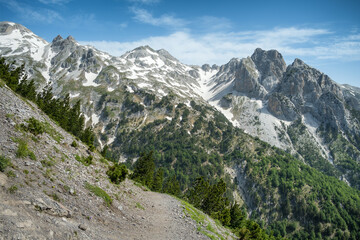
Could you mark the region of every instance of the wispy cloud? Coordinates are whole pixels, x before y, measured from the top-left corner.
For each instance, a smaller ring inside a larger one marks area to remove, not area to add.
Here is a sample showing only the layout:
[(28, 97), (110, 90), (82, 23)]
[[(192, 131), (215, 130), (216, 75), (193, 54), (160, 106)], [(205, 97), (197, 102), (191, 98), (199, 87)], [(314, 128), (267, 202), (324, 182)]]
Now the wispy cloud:
[(129, 42), (111, 42), (107, 41), (85, 42), (82, 43), (92, 45), (99, 49), (110, 53), (110, 54), (118, 56), (132, 49), (142, 45), (149, 45), (156, 49), (164, 48), (184, 63), (191, 64), (199, 64), (210, 63), (223, 64), (235, 57), (245, 57), (251, 55), (254, 50), (258, 47), (268, 50), (275, 49), (281, 52), (288, 61), (292, 61), (296, 57), (303, 57), (317, 59), (326, 59), (335, 58), (339, 60), (360, 60), (360, 40), (357, 35), (353, 34), (343, 38), (339, 38), (331, 37), (336, 34), (326, 29), (300, 28), (293, 27), (289, 28), (276, 28), (271, 30), (205, 34), (200, 36), (191, 34), (190, 32), (179, 31), (166, 36), (158, 36), (145, 38), (137, 41)]
[(17, 1), (13, 0), (0, 0), (0, 3), (3, 3), (9, 10), (14, 12), (17, 14), (22, 18), (27, 20), (45, 23), (51, 23), (57, 20), (62, 20), (62, 19), (61, 15), (57, 12), (49, 9), (43, 8), (39, 9), (35, 9), (27, 5), (23, 4), (20, 5)]
[(72, 0), (37, 0), (40, 2), (44, 4), (48, 4), (47, 5), (51, 4), (56, 5), (62, 5), (67, 3), (71, 1)]
[(230, 29), (232, 26), (232, 24), (230, 20), (226, 18), (222, 17), (207, 16), (203, 16), (193, 21), (194, 26), (195, 25), (200, 25), (198, 26), (205, 29), (208, 31), (222, 31)]
[(130, 10), (134, 13), (134, 19), (140, 22), (148, 24), (155, 26), (162, 26), (173, 27), (178, 28), (183, 27), (188, 23), (182, 19), (169, 15), (163, 15), (159, 17), (154, 17), (151, 13), (144, 9), (132, 7)]
[(151, 4), (160, 2), (160, 0), (127, 0), (130, 2), (138, 3), (147, 4)]

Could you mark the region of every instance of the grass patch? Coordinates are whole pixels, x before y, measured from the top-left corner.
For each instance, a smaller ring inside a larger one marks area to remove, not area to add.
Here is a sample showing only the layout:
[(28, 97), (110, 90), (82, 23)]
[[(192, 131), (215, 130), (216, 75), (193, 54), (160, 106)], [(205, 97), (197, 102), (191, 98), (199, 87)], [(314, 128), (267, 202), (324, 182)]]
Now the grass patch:
[(19, 188), (15, 185), (12, 185), (12, 186), (8, 188), (9, 193), (14, 194), (18, 189)]
[(15, 173), (11, 170), (10, 170), (6, 173), (7, 177), (12, 178), (16, 177)]
[(181, 200), (182, 204), (183, 204), (185, 213), (189, 215), (189, 216), (199, 224), (203, 225), (206, 217), (204, 213), (197, 209), (189, 203), (185, 201)]
[(145, 208), (139, 203), (137, 201), (135, 207), (141, 209), (141, 210), (145, 210)]
[(109, 206), (111, 205), (113, 200), (112, 199), (106, 192), (99, 187), (98, 186), (94, 186), (90, 184), (87, 182), (85, 182), (85, 188), (87, 189), (94, 194), (99, 197), (103, 198), (104, 201), (107, 206)]
[(29, 153), (29, 151), (27, 143), (24, 139), (17, 139), (18, 144), (18, 148), (16, 152), (16, 157), (21, 158), (27, 157)]
[(63, 138), (63, 136), (56, 131), (48, 122), (42, 122), (38, 120), (33, 117), (32, 117), (27, 120), (26, 119), (27, 125), (23, 124), (20, 125), (21, 129), (31, 133), (36, 136), (40, 134), (45, 133), (49, 134), (53, 139), (59, 143)]
[(9, 159), (2, 155), (0, 155), (0, 171), (3, 172), (4, 172), (7, 167), (11, 165), (11, 163), (10, 159)]
[[(207, 215), (202, 212), (189, 203), (183, 200), (179, 199), (181, 202), (184, 208), (184, 213), (188, 216), (189, 216), (194, 220), (197, 222), (198, 226), (197, 225), (197, 230), (211, 239), (221, 239), (221, 240), (225, 239), (222, 235), (222, 234), (217, 231), (207, 220)], [(204, 227), (206, 222), (207, 222), (206, 228)]]
[(82, 156), (80, 157), (78, 154), (77, 156), (76, 154), (75, 159), (83, 164), (83, 165), (88, 166), (92, 164), (93, 157), (90, 155), (87, 157), (86, 158)]

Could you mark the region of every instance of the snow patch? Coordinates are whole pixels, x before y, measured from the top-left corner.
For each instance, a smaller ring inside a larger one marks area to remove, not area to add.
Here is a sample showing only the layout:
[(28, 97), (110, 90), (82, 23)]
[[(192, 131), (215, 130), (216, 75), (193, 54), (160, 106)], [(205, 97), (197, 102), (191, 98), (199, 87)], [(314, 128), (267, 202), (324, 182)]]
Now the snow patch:
[(100, 84), (95, 83), (94, 81), (98, 75), (97, 73), (93, 73), (91, 72), (89, 73), (85, 72), (85, 77), (87, 81), (84, 84), (83, 82), (83, 86), (92, 86), (96, 87), (100, 85)]
[(70, 92), (69, 96), (70, 98), (74, 98), (79, 96), (80, 94), (81, 93), (71, 94)]
[(95, 125), (99, 122), (99, 116), (97, 116), (97, 115), (93, 113), (91, 117), (92, 121), (92, 125), (94, 126)]
[(106, 89), (110, 92), (114, 91), (114, 88), (110, 87), (109, 87)]
[(133, 89), (129, 86), (126, 87), (127, 91), (129, 91), (130, 93), (134, 93)]
[(138, 85), (137, 83), (138, 87), (143, 88), (151, 87), (151, 85), (147, 83), (138, 83)]
[(107, 143), (108, 146), (110, 144), (113, 143), (116, 138), (115, 136), (111, 136), (113, 137), (109, 137)]

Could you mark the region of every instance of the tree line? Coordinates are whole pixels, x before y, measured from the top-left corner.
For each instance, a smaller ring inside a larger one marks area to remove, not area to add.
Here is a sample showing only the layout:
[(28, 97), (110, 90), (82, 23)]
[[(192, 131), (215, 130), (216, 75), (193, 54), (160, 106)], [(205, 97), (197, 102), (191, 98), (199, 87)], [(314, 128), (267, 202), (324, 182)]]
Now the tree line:
[(32, 101), (38, 105), (40, 109), (44, 111), (47, 115), (59, 124), (62, 128), (71, 133), (89, 146), (91, 150), (95, 149), (93, 145), (95, 137), (91, 127), (84, 128), (85, 126), (85, 119), (80, 110), (81, 106), (80, 100), (76, 102), (73, 106), (71, 106), (69, 94), (62, 98), (55, 98), (52, 92), (52, 87), (48, 84), (41, 92), (37, 92), (34, 79), (28, 80), (26, 74), (24, 74), (24, 65), (14, 68), (15, 62), (8, 64), (6, 63), (4, 58), (0, 58), (0, 77), (7, 85), (11, 89), (25, 98)]

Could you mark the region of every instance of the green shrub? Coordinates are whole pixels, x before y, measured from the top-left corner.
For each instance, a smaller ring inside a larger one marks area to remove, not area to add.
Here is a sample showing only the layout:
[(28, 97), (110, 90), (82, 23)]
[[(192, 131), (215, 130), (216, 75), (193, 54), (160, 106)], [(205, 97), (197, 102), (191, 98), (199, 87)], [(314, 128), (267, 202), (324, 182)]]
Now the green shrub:
[(45, 132), (45, 129), (44, 124), (33, 117), (32, 117), (25, 121), (29, 124), (26, 126), (23, 124), (21, 124), (21, 127), (26, 131), (30, 132), (35, 135), (41, 134)]
[(3, 170), (7, 169), (5, 168), (11, 165), (11, 163), (9, 159), (2, 155), (0, 155), (0, 171), (3, 172), (5, 171)]
[(8, 189), (9, 193), (13, 194), (14, 193), (18, 190), (18, 187), (15, 185), (13, 185), (9, 188)]
[(16, 174), (11, 170), (10, 170), (6, 173), (7, 177), (11, 178), (9, 177), (13, 177), (12, 178), (16, 177)]
[(112, 199), (106, 192), (99, 187), (98, 186), (94, 186), (90, 184), (87, 182), (85, 182), (85, 188), (89, 190), (91, 192), (97, 196), (103, 198), (103, 199), (107, 206), (109, 206), (111, 205), (113, 200)]
[(19, 139), (18, 142), (19, 143), (18, 148), (16, 152), (16, 157), (21, 158), (27, 157), (29, 153), (27, 142), (23, 139)]
[(82, 156), (83, 157), (78, 156), (77, 154), (75, 157), (75, 159), (83, 164), (83, 165), (88, 166), (92, 164), (93, 156), (90, 155), (87, 157), (86, 158)]
[(128, 173), (128, 171), (125, 165), (114, 164), (113, 166), (109, 167), (108, 171), (106, 172), (110, 179), (110, 181), (116, 184), (118, 184), (123, 181), (124, 181)]
[(76, 148), (78, 145), (76, 141), (74, 140), (71, 144), (71, 146)]

